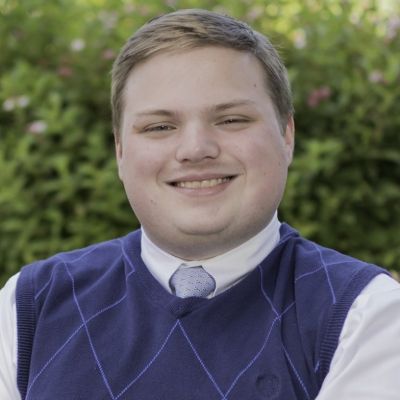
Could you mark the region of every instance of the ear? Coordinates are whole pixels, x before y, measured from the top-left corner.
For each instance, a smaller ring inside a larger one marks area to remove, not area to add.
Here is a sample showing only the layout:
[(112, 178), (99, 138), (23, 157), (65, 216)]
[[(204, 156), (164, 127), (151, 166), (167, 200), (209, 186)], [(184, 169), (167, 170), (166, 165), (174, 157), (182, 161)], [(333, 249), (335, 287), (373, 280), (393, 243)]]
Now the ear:
[(118, 170), (118, 175), (120, 179), (121, 181), (122, 179), (122, 165), (123, 159), (122, 154), (123, 156), (122, 143), (122, 138), (121, 138), (119, 133), (114, 131), (114, 135), (115, 151), (116, 158)]
[(293, 158), (293, 154), (295, 145), (295, 125), (293, 115), (289, 115), (287, 123), (286, 128), (284, 135), (284, 139), (286, 151), (286, 154), (288, 166), (291, 164)]

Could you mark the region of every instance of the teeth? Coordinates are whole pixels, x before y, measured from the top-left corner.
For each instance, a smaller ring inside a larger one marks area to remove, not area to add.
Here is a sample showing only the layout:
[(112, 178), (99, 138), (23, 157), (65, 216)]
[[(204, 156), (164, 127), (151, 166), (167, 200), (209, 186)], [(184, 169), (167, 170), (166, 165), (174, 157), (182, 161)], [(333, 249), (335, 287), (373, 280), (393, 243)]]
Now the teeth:
[(197, 181), (190, 181), (178, 182), (177, 181), (176, 186), (182, 188), (194, 189), (201, 188), (206, 188), (213, 187), (218, 185), (229, 181), (231, 179), (228, 177), (224, 178), (221, 178), (205, 180)]

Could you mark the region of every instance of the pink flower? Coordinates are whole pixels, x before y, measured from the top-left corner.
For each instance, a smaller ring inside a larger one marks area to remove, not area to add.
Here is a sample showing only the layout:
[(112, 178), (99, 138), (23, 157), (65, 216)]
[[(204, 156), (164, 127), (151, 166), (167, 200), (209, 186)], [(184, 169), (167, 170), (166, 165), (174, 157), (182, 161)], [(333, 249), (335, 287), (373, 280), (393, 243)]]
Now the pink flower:
[(177, 0), (165, 0), (165, 4), (169, 7), (174, 8), (177, 6)]
[(17, 103), (20, 108), (24, 108), (28, 106), (30, 102), (30, 101), (29, 97), (24, 95), (25, 96), (21, 96), (16, 99), (17, 101)]
[(140, 16), (149, 16), (151, 12), (151, 10), (149, 6), (144, 4), (139, 6), (138, 5), (137, 11)]
[(36, 135), (40, 135), (45, 133), (48, 127), (47, 123), (45, 121), (41, 120), (36, 120), (28, 125), (27, 128), (27, 132)]
[(102, 53), (102, 58), (105, 60), (110, 60), (114, 59), (116, 55), (113, 49), (105, 49)]
[(294, 36), (293, 41), (294, 45), (297, 49), (301, 49), (305, 48), (307, 44), (307, 40), (305, 31), (303, 30), (298, 30), (294, 32)]
[(254, 21), (261, 17), (264, 13), (264, 8), (261, 6), (259, 6), (255, 5), (257, 6), (252, 6), (248, 13), (247, 14), (247, 18), (248, 20), (253, 22)]
[(12, 111), (14, 110), (16, 106), (16, 102), (15, 98), (8, 98), (10, 99), (6, 99), (3, 103), (3, 110), (8, 111)]
[(118, 22), (118, 14), (115, 12), (109, 12), (103, 11), (99, 13), (99, 18), (103, 24), (103, 25), (106, 30), (109, 30), (114, 29)]
[(79, 52), (83, 50), (86, 46), (86, 44), (84, 40), (80, 38), (77, 38), (72, 41), (70, 45), (71, 50), (75, 52)]
[(369, 81), (373, 83), (384, 83), (385, 81), (384, 76), (382, 72), (378, 70), (373, 70), (369, 75)]
[(57, 74), (62, 77), (69, 77), (73, 75), (73, 71), (71, 67), (63, 65), (64, 66), (60, 66), (57, 71)]
[(17, 97), (13, 97), (6, 99), (3, 103), (3, 110), (8, 111), (12, 111), (17, 108), (25, 108), (29, 105), (30, 101), (29, 97), (25, 95)]
[(389, 18), (387, 26), (387, 31), (386, 36), (388, 40), (392, 40), (393, 39), (397, 36), (398, 32), (400, 29), (400, 17), (398, 16), (393, 16)]
[(129, 3), (125, 5), (124, 8), (125, 13), (129, 13), (128, 14), (135, 12), (136, 8), (136, 6), (132, 4)]
[(326, 100), (330, 98), (331, 94), (331, 89), (327, 86), (322, 86), (318, 88), (313, 90), (309, 95), (307, 101), (307, 103), (310, 108), (314, 108), (318, 106), (321, 102)]

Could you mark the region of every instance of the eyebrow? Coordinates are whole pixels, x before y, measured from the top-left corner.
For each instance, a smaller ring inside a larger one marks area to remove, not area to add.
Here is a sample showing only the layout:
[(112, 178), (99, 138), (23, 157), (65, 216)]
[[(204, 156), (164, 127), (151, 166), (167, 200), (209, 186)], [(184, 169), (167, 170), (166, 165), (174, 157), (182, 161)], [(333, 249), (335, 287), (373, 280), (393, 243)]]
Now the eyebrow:
[(164, 109), (153, 109), (155, 110), (151, 110), (139, 112), (134, 115), (138, 117), (147, 116), (171, 116), (177, 114), (173, 111), (171, 111)]
[(239, 100), (235, 100), (225, 103), (218, 104), (209, 108), (218, 112), (228, 110), (232, 108), (238, 107), (241, 106), (252, 106), (256, 103), (254, 101), (250, 100), (242, 99), (244, 100), (240, 99)]
[[(229, 110), (229, 109), (241, 106), (252, 106), (256, 103), (254, 101), (245, 99), (238, 99), (240, 100), (235, 100), (228, 102), (214, 105), (207, 107), (207, 111), (210, 110), (215, 112), (219, 112)], [(134, 114), (138, 117), (153, 116), (161, 116), (166, 117), (177, 116), (178, 112), (166, 109), (155, 109), (153, 110), (152, 109), (143, 111)]]

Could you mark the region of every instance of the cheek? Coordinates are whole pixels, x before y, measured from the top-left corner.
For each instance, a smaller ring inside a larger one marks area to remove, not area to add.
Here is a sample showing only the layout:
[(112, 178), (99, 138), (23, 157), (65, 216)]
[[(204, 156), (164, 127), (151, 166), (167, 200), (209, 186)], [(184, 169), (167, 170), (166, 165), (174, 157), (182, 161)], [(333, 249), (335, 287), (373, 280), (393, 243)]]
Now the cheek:
[(252, 149), (247, 159), (247, 171), (249, 178), (249, 183), (254, 187), (254, 191), (259, 195), (262, 194), (266, 196), (270, 196), (275, 194), (279, 195), (286, 182), (287, 170), (287, 165), (285, 156), (282, 147), (273, 145), (270, 143), (266, 145), (259, 144)]
[(121, 165), (126, 177), (130, 177), (134, 176), (136, 180), (144, 176), (150, 174), (157, 166), (158, 159), (153, 154), (157, 154), (156, 151), (152, 151), (149, 147), (140, 143), (131, 143), (123, 149)]

